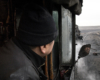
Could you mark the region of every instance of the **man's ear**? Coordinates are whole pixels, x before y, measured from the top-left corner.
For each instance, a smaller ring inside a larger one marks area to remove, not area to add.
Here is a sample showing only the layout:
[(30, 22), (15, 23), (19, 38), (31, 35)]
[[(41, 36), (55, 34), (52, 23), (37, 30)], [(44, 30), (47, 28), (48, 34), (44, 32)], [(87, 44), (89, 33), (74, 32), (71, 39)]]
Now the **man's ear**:
[(46, 52), (46, 45), (42, 45), (44, 46), (40, 46), (40, 49), (43, 54), (47, 53)]

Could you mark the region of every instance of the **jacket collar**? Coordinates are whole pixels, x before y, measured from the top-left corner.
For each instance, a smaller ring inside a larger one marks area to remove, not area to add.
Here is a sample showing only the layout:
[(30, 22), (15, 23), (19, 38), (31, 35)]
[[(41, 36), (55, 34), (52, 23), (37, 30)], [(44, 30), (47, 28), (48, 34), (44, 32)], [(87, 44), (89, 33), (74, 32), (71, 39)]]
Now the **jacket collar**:
[(26, 56), (30, 59), (33, 64), (34, 65), (39, 68), (40, 67), (44, 64), (45, 60), (45, 59), (39, 56), (39, 55), (32, 51), (30, 47), (21, 42), (15, 38), (12, 39), (15, 44), (21, 49), (23, 50)]

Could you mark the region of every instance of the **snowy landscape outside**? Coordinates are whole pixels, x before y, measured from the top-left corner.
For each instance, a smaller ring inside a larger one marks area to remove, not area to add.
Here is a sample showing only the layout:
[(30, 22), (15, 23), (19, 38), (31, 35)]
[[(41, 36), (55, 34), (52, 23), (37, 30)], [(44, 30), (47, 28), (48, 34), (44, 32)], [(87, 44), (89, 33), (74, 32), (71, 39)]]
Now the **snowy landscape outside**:
[(84, 26), (86, 27), (79, 27), (79, 28), (81, 32), (82, 37), (83, 35), (83, 40), (77, 40), (76, 43), (77, 44), (76, 47), (76, 60), (78, 56), (78, 53), (82, 45), (87, 44), (91, 44), (91, 49), (89, 55), (85, 57), (79, 59), (79, 60), (76, 64), (72, 71), (71, 77), (70, 80), (100, 80), (100, 26), (86, 26), (88, 27)]

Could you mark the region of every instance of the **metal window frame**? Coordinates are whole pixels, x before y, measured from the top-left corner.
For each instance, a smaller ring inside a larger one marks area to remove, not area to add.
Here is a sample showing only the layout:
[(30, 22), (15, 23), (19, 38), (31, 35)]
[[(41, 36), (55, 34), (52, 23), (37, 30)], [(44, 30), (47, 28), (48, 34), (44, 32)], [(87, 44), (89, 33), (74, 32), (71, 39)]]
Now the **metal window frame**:
[(60, 24), (59, 29), (59, 62), (60, 62), (59, 66), (72, 66), (74, 64), (75, 60), (75, 14), (72, 13), (72, 58), (70, 62), (71, 63), (62, 63), (62, 37), (61, 39), (62, 35), (62, 21), (61, 10), (61, 6), (60, 9), (60, 13), (59, 22), (60, 20), (59, 24), (60, 22), (59, 26)]

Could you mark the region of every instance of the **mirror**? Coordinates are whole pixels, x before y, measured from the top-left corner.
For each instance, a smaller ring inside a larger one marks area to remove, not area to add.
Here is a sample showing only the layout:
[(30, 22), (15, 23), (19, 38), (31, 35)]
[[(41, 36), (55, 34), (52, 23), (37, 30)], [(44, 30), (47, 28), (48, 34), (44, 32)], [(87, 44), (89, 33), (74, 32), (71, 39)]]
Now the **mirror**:
[(79, 52), (78, 59), (82, 57), (84, 57), (88, 55), (90, 51), (91, 47), (91, 45), (89, 44), (85, 44), (87, 45), (83, 45), (80, 50)]
[(73, 65), (73, 66), (69, 67), (65, 72), (66, 73), (70, 70), (72, 69), (70, 68), (74, 68), (73, 67), (78, 61), (79, 59), (88, 55), (90, 51), (91, 47), (91, 45), (89, 44), (85, 44), (87, 45), (83, 45), (80, 50), (78, 56), (78, 58)]
[(78, 61), (79, 59), (88, 55), (90, 51), (91, 47), (91, 45), (89, 44), (85, 44), (87, 45), (83, 45), (80, 50), (78, 56), (78, 58), (73, 65), (73, 66), (71, 66), (64, 72), (66, 73), (70, 70), (72, 69), (70, 68), (74, 68), (73, 67)]

